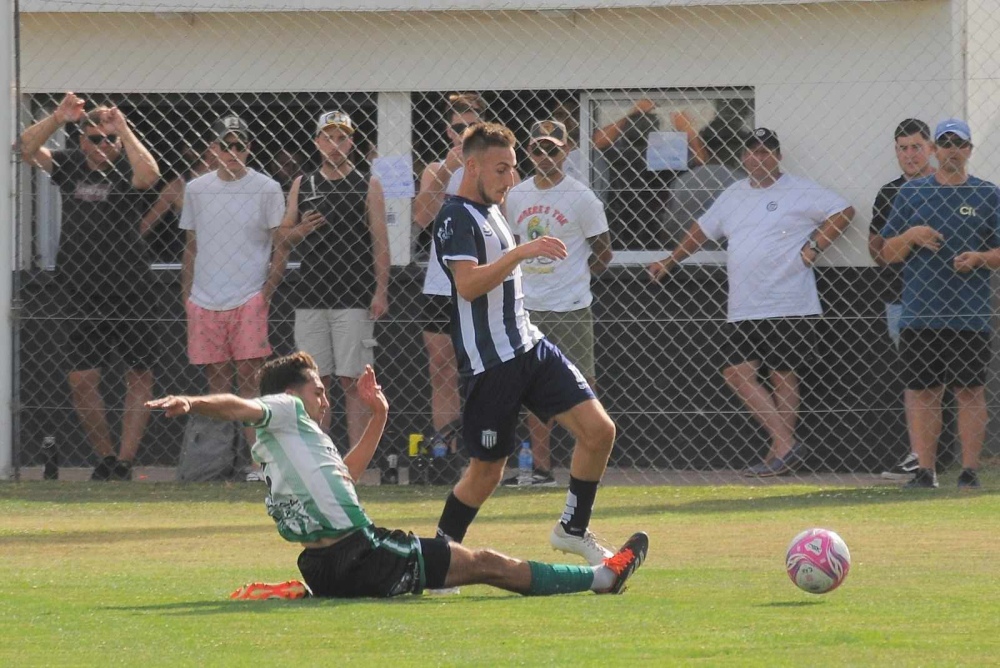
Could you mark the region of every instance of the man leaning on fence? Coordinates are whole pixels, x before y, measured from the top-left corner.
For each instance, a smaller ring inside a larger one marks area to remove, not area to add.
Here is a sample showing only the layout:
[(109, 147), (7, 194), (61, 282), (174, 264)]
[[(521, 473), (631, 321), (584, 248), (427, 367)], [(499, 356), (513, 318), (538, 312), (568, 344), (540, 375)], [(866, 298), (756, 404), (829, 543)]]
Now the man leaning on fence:
[[(153, 379), (152, 370), (158, 355), (158, 315), (149, 294), (150, 278), (139, 233), (140, 193), (153, 187), (161, 176), (155, 160), (131, 128), (122, 111), (114, 107), (98, 107), (85, 113), (85, 100), (67, 92), (55, 112), (25, 130), (21, 138), (23, 160), (48, 172), (62, 193), (61, 235), (57, 258), (58, 301), (68, 337), (61, 346), (67, 357), (68, 379), (75, 411), (95, 452), (101, 459), (91, 475), (93, 480), (131, 480), (133, 464), (150, 412), (144, 405), (152, 396)], [(126, 364), (126, 391), (120, 450), (116, 456), (100, 388), (102, 369), (111, 364), (116, 351)], [(59, 128), (74, 122), (80, 130), (79, 148), (52, 151), (43, 145)]]
[[(850, 224), (855, 211), (841, 196), (811, 181), (780, 171), (781, 149), (776, 132), (760, 127), (746, 141), (742, 159), (748, 178), (732, 184), (693, 225), (670, 257), (649, 266), (650, 276), (657, 281), (680, 262), (699, 249), (708, 239), (728, 238), (728, 321), (724, 328), (727, 365), (723, 372), (726, 382), (771, 437), (770, 449), (761, 462), (748, 468), (747, 475), (765, 477), (789, 474), (802, 465), (805, 446), (794, 439), (800, 401), (799, 375), (816, 348), (815, 319), (822, 314), (813, 267), (819, 255), (833, 243)], [(770, 390), (757, 377), (763, 367), (770, 373)]]
[[(273, 230), (280, 226), (286, 204), (279, 183), (246, 165), (252, 148), (247, 124), (234, 115), (214, 123), (212, 145), (218, 168), (186, 184), (180, 226), (187, 233), (182, 265), (181, 284), (188, 324), (188, 352), (190, 363), (204, 367), (211, 394), (231, 392), (234, 366), (238, 393), (247, 398), (256, 392), (255, 374), (271, 352), (268, 336), (268, 314), (271, 299), (283, 276), (288, 251), (282, 244), (272, 244)], [(194, 460), (204, 460), (196, 467), (222, 475), (232, 462), (232, 447), (218, 449), (210, 456), (196, 449), (208, 446), (204, 439), (193, 439), (192, 446), (184, 450), (178, 474), (183, 480), (205, 477), (188, 473)], [(255, 435), (249, 428), (244, 432), (251, 446)], [(247, 480), (258, 479), (252, 470)]]
[(902, 376), (909, 395), (906, 408), (911, 447), (917, 454), (920, 466), (907, 488), (937, 488), (935, 465), (937, 444), (942, 428), (942, 401), (946, 387), (954, 392), (958, 413), (958, 435), (962, 448), (962, 471), (958, 479), (958, 488), (979, 488), (978, 471), (988, 417), (985, 393), (986, 375), (990, 360), (991, 271), (1000, 268), (1000, 193), (994, 184), (970, 175), (966, 169), (973, 147), (969, 126), (963, 120), (949, 119), (938, 123), (934, 135), (939, 168), (935, 174), (903, 184), (881, 236), (886, 237), (878, 258), (885, 264), (903, 263), (901, 334)]

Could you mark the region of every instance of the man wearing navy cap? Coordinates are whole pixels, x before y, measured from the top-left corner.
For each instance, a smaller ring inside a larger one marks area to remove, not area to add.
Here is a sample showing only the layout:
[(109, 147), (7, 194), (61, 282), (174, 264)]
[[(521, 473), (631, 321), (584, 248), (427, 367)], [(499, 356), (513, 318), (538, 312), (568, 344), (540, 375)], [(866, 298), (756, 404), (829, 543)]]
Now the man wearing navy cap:
[[(709, 240), (728, 239), (728, 321), (723, 329), (726, 366), (722, 372), (727, 384), (770, 435), (770, 448), (760, 462), (748, 468), (746, 475), (764, 477), (787, 475), (802, 465), (805, 447), (794, 439), (800, 401), (798, 373), (808, 365), (816, 347), (814, 320), (822, 314), (813, 267), (819, 255), (848, 228), (855, 211), (843, 197), (805, 178), (781, 173), (781, 146), (775, 131), (760, 127), (747, 138), (741, 160), (748, 177), (730, 185), (692, 225), (672, 255), (649, 266), (650, 278), (658, 280)], [(762, 368), (768, 372), (771, 388), (764, 386), (758, 378)]]
[(956, 399), (963, 468), (958, 480), (959, 488), (979, 488), (978, 468), (988, 418), (985, 397), (985, 380), (990, 358), (990, 272), (1000, 267), (1000, 194), (996, 185), (967, 174), (967, 166), (973, 147), (970, 128), (962, 119), (948, 119), (938, 124), (934, 133), (935, 151), (939, 167), (935, 174), (908, 182), (901, 188), (882, 234), (886, 239), (878, 257), (884, 264), (903, 263), (903, 288), (901, 326), (902, 377), (911, 400), (905, 405), (911, 446), (919, 459), (919, 468), (907, 488), (937, 488), (935, 468), (937, 444), (942, 428), (942, 402), (945, 389), (951, 387)]

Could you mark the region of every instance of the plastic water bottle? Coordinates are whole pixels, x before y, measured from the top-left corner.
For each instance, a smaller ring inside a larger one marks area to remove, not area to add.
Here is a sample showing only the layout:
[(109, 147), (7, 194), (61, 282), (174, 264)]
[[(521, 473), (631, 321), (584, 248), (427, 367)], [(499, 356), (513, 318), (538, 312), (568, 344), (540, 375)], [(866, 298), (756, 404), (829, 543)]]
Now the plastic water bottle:
[(518, 456), (518, 483), (521, 485), (530, 485), (533, 473), (533, 458), (530, 441), (523, 441)]
[(43, 480), (57, 480), (59, 475), (58, 452), (56, 446), (56, 440), (54, 436), (45, 436), (42, 442), (42, 453), (44, 461), (43, 476)]
[(444, 458), (448, 453), (448, 446), (439, 435), (432, 438), (431, 452), (432, 458), (438, 459), (439, 458)]

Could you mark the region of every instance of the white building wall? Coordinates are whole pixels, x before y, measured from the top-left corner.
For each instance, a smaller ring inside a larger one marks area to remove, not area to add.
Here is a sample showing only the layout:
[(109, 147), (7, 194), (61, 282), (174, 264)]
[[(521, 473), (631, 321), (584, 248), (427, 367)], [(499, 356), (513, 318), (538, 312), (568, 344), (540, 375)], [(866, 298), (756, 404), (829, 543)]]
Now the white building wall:
[[(528, 11), (505, 12), (154, 14), (33, 13), (22, 16), (22, 90), (26, 93), (63, 91), (144, 92), (362, 91), (385, 92), (470, 89), (631, 88), (746, 86), (755, 89), (757, 124), (775, 128), (781, 136), (788, 170), (807, 175), (847, 196), (858, 210), (858, 221), (823, 261), (835, 264), (869, 264), (865, 242), (871, 203), (879, 186), (897, 174), (890, 133), (900, 119), (914, 115), (931, 121), (966, 111), (965, 83), (955, 77), (965, 69), (951, 3), (940, 1), (682, 7), (627, 10), (587, 10), (552, 13)], [(984, 84), (971, 91), (973, 126), (988, 106), (980, 98), (996, 92)], [(996, 34), (984, 29), (982, 40)], [(974, 65), (988, 69), (994, 61)]]

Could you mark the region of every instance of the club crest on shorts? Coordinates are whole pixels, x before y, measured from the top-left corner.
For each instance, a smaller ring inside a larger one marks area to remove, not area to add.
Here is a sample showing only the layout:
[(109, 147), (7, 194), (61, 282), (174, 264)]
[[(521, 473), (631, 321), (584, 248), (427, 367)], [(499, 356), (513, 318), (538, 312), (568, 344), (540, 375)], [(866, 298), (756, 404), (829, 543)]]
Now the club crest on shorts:
[(497, 439), (497, 432), (493, 430), (483, 430), (481, 433), (481, 444), (483, 448), (490, 449), (496, 445)]

